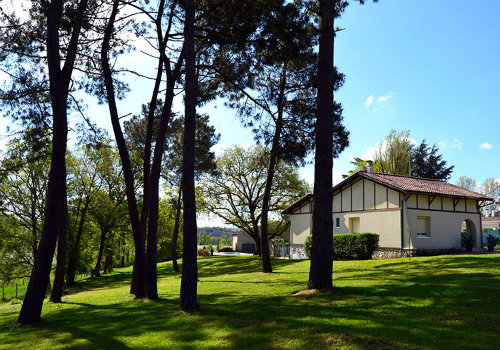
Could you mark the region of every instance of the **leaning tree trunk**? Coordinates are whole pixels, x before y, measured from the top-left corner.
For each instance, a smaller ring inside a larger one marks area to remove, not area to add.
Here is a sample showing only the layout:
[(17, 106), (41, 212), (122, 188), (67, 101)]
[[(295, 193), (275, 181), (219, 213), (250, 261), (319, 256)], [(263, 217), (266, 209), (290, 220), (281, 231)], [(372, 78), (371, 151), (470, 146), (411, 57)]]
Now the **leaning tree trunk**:
[(329, 0), (320, 0), (319, 47), (318, 82), (316, 136), (314, 199), (311, 260), (308, 285), (308, 289), (332, 289), (333, 237), (332, 200), (333, 200), (332, 187), (333, 145), (332, 146), (333, 128), (332, 119), (334, 115), (333, 102), (333, 76), (334, 42), (334, 21), (335, 1)]
[(101, 276), (100, 271), (100, 264), (102, 260), (103, 256), (105, 241), (107, 230), (106, 228), (101, 227), (101, 231), (100, 244), (98, 256), (95, 267), (93, 271), (92, 275), (96, 277), (100, 277)]
[(80, 244), (87, 212), (88, 211), (88, 207), (90, 203), (89, 197), (87, 197), (82, 212), (80, 219), (77, 233), (73, 247), (70, 252), (68, 259), (67, 273), (66, 274), (67, 285), (71, 286), (75, 284), (75, 278), (77, 267), (80, 257)]
[(278, 99), (278, 114), (271, 149), (268, 169), (265, 188), (263, 196), (261, 219), (261, 249), (262, 271), (265, 273), (272, 273), (272, 268), (269, 249), (268, 226), (268, 217), (270, 197), (276, 165), (278, 157), (279, 147), (279, 142), (281, 137), (281, 133), (283, 125), (284, 94), (286, 85), (286, 64), (284, 64), (280, 80), (280, 87)]
[(67, 243), (67, 199), (66, 192), (64, 189), (61, 193), (63, 204), (62, 211), (59, 218), (60, 222), (58, 230), (57, 257), (57, 262), (54, 281), (51, 293), (50, 300), (51, 301), (56, 303), (60, 303), (64, 290), (65, 283), (64, 280), (66, 263)]
[(145, 233), (141, 228), (135, 195), (134, 180), (129, 154), (121, 127), (120, 120), (117, 109), (112, 74), (108, 58), (109, 48), (115, 20), (118, 12), (119, 0), (114, 0), (113, 7), (110, 18), (105, 30), (101, 52), (101, 63), (103, 71), (103, 76), (105, 85), (110, 116), (123, 170), (123, 175), (125, 180), (127, 200), (134, 241), (135, 256), (134, 263), (134, 271), (131, 286), (131, 293), (135, 294), (136, 298), (141, 298), (145, 297)]
[(77, 51), (77, 46), (84, 16), (87, 5), (87, 0), (81, 0), (77, 7), (72, 33), (66, 52), (66, 58), (61, 70), (61, 62), (59, 38), (59, 32), (64, 2), (59, 0), (52, 0), (47, 9), (47, 32), (46, 49), (49, 75), (50, 95), (52, 107), (53, 123), (52, 156), (48, 182), (45, 218), (38, 251), (18, 320), (19, 324), (33, 324), (39, 322), (46, 289), (50, 279), (50, 272), (57, 239), (59, 219), (61, 213), (62, 201), (61, 191), (66, 192), (66, 166), (65, 161), (68, 129), (67, 122), (67, 103), (68, 91)]
[(162, 112), (159, 129), (158, 129), (150, 177), (149, 192), (149, 207), (147, 243), (146, 268), (146, 296), (153, 300), (158, 299), (157, 284), (157, 271), (156, 267), (157, 263), (157, 237), (159, 206), (159, 184), (164, 147), (167, 130), (171, 115), (172, 104), (174, 96), (175, 76), (169, 75), (167, 83), (166, 97)]
[(196, 102), (196, 83), (195, 60), (194, 33), (194, 0), (185, 0), (184, 44), (185, 52), (185, 122), (183, 148), (183, 174), (182, 176), (184, 217), (183, 226), (183, 265), (181, 281), (180, 300), (180, 309), (184, 311), (191, 311), (197, 309), (197, 281), (198, 277), (197, 264), (197, 234), (196, 211), (194, 174), (195, 152)]
[(112, 272), (113, 270), (113, 257), (110, 255), (106, 255), (105, 259), (104, 264), (103, 274), (107, 274)]
[(176, 213), (173, 231), (172, 238), (171, 247), (171, 251), (173, 267), (173, 271), (179, 271), (179, 269), (177, 261), (177, 245), (179, 230), (180, 222), (180, 218), (182, 199), (182, 178), (181, 180), (181, 184), (179, 188), (179, 191), (176, 206)]

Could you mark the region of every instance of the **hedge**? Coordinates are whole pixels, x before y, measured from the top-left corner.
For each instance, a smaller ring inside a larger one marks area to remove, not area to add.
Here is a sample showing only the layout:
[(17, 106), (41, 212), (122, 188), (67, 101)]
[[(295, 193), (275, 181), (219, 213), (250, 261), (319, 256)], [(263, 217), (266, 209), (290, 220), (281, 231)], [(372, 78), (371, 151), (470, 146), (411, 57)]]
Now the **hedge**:
[[(333, 248), (334, 260), (358, 260), (371, 259), (372, 254), (378, 247), (379, 235), (374, 233), (348, 233), (344, 234), (333, 234)], [(311, 256), (312, 237), (311, 235), (306, 238), (304, 245), (304, 248), (308, 256)]]

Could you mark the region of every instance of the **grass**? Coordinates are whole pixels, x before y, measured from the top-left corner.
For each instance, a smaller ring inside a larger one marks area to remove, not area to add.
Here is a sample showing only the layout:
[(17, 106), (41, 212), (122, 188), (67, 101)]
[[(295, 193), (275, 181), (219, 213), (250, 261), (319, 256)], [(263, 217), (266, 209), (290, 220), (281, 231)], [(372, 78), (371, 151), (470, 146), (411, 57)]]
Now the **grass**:
[(180, 274), (172, 272), (170, 263), (159, 264), (159, 301), (135, 300), (128, 294), (131, 268), (119, 269), (111, 275), (78, 283), (61, 304), (45, 303), (41, 323), (35, 326), (15, 327), (9, 325), (16, 321), (20, 306), (15, 300), (0, 305), (0, 349), (235, 349), (500, 349), (500, 257), (496, 255), (478, 256), (452, 256), (386, 260), (334, 262), (334, 290), (320, 293), (293, 295), (305, 288), (309, 269), (309, 261), (273, 260), (274, 274), (260, 274), (260, 261), (253, 257), (212, 257), (199, 260), (199, 311), (190, 314), (177, 312)]

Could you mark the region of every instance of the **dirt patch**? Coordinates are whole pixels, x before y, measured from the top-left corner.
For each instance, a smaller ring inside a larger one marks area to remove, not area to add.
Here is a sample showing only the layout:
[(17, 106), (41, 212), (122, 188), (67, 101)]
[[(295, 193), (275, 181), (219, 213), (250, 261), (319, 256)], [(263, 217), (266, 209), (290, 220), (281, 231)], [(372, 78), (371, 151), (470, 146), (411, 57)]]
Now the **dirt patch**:
[(314, 294), (319, 293), (319, 290), (315, 289), (306, 289), (292, 294), (293, 296), (310, 295)]

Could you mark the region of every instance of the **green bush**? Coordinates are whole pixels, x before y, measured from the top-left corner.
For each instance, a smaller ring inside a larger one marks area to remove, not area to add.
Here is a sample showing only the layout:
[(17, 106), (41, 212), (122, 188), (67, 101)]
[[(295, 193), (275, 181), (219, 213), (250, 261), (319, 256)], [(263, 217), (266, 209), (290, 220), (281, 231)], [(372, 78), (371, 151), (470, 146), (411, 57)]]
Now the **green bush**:
[(374, 233), (365, 233), (353, 234), (350, 233), (346, 234), (338, 234), (333, 236), (334, 260), (358, 260), (371, 259), (372, 254), (378, 247), (379, 239), (379, 235)]
[[(333, 235), (333, 246), (334, 260), (358, 260), (371, 259), (372, 254), (378, 247), (379, 239), (379, 235), (374, 233), (361, 233), (357, 234), (349, 233), (344, 234), (337, 234)], [(312, 236), (308, 236), (305, 241), (304, 246), (305, 251), (309, 257), (311, 256)]]

